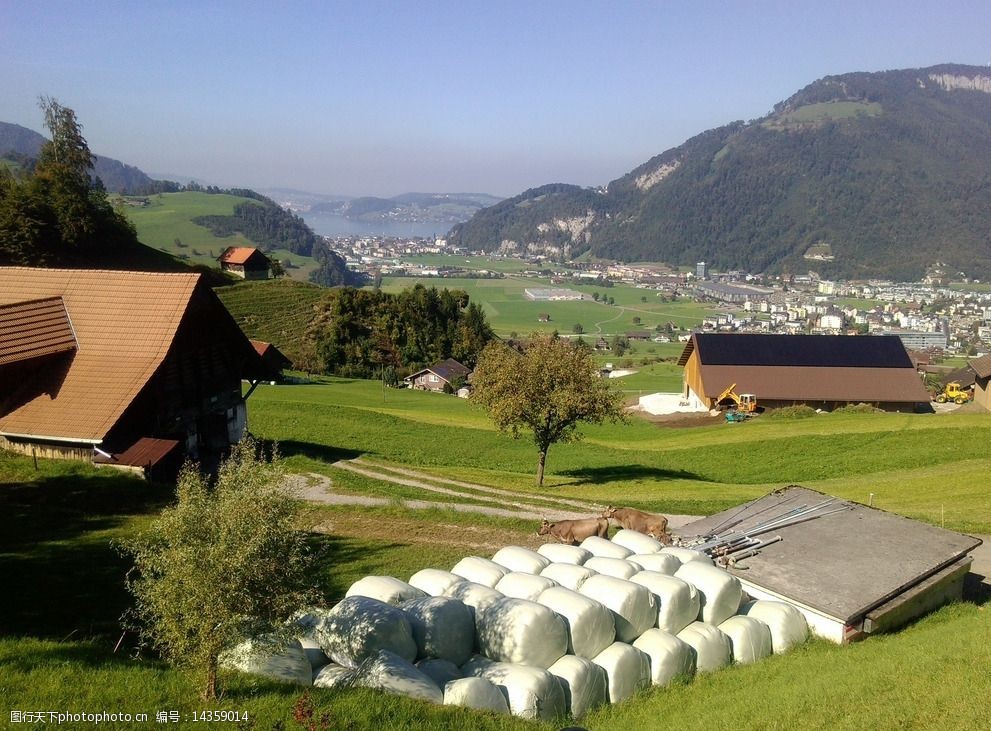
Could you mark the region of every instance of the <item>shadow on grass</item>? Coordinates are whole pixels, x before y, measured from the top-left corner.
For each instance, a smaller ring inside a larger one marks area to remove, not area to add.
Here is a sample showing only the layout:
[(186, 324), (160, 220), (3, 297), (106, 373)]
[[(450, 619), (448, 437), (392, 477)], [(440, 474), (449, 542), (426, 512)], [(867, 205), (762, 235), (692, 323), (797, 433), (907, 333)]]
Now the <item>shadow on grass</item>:
[(314, 532), (309, 534), (307, 540), (314, 556), (314, 579), (319, 582), (320, 590), (327, 604), (340, 600), (356, 577), (381, 573), (382, 561), (378, 554), (406, 547), (410, 544), (337, 536)]
[(314, 443), (291, 440), (277, 442), (281, 457), (289, 457), (298, 455), (330, 463), (342, 460), (350, 460), (361, 456), (364, 452), (355, 450), (333, 447)]
[(583, 468), (558, 472), (556, 474), (577, 478), (568, 485), (599, 484), (606, 482), (638, 480), (648, 479), (655, 480), (703, 480), (704, 478), (698, 474), (682, 470), (671, 470), (640, 465), (612, 465), (610, 466)]

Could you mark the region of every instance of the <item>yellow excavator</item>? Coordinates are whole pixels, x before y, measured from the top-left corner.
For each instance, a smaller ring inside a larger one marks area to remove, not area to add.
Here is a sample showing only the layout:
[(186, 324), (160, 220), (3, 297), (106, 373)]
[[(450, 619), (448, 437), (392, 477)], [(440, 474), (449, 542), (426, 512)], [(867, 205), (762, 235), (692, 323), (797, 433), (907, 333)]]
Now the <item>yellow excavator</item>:
[(716, 398), (716, 408), (725, 409), (727, 422), (734, 422), (741, 421), (755, 416), (759, 413), (759, 409), (756, 395), (748, 393), (738, 394), (735, 391), (737, 384), (733, 383)]
[(946, 403), (951, 401), (957, 404), (964, 404), (971, 400), (972, 395), (971, 391), (960, 389), (960, 382), (948, 382), (944, 388), (943, 392), (936, 395), (935, 400), (938, 403)]

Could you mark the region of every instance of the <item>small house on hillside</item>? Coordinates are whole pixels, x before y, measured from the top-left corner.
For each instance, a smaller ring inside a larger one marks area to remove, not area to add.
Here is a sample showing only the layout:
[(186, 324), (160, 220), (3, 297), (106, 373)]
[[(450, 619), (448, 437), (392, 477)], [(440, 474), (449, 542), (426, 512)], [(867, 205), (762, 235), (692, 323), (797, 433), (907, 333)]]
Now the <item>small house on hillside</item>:
[(412, 389), (435, 391), (435, 392), (452, 391), (457, 381), (466, 381), (472, 370), (455, 360), (450, 358), (445, 360), (410, 375), (404, 380)]
[(246, 429), (247, 413), (240, 380), (270, 379), (273, 375), (200, 274), (0, 267), (0, 430), (0, 447), (36, 456), (89, 460), (100, 454), (106, 462), (123, 467), (132, 456), (140, 468), (151, 468), (159, 461), (186, 454), (203, 457), (221, 451), (240, 438)]
[(262, 341), (254, 340), (249, 340), (256, 352), (272, 373), (278, 375), (284, 370), (292, 368), (293, 362), (286, 356), (273, 344)]
[(222, 271), (227, 272), (248, 280), (261, 280), (268, 279), (270, 275), (271, 263), (268, 257), (258, 249), (254, 247), (228, 247), (218, 259)]
[(828, 410), (847, 404), (868, 403), (889, 411), (912, 411), (928, 407), (929, 396), (900, 338), (891, 336), (777, 335), (717, 333), (710, 334), (694, 333), (678, 359), (683, 369), (684, 397), (697, 407), (715, 409), (718, 396), (731, 385), (736, 384), (735, 392), (756, 394), (758, 405), (771, 408), (803, 404)]
[(975, 373), (974, 394), (974, 401), (983, 406), (986, 410), (991, 410), (991, 354), (976, 359), (969, 362), (968, 366)]

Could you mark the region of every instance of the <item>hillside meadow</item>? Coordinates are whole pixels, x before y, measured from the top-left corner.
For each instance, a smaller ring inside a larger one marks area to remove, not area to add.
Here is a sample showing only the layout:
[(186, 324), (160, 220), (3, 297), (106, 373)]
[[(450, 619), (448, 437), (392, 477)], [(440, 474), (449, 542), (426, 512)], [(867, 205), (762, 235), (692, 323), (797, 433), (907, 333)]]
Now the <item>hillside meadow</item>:
[[(584, 428), (584, 443), (551, 447), (546, 486), (538, 495), (532, 486), (536, 456), (531, 443), (496, 432), (483, 413), (462, 400), (441, 395), (383, 388), (379, 382), (326, 378), (309, 385), (260, 386), (249, 398), (249, 428), (259, 438), (276, 441), (291, 471), (330, 478), (334, 492), (381, 499), (378, 506), (318, 505), (307, 507), (301, 528), (309, 532), (325, 600), (336, 601), (353, 581), (369, 573), (406, 577), (425, 566), (448, 568), (466, 554), (490, 555), (502, 544), (536, 545), (535, 520), (495, 517), (446, 509), (410, 510), (401, 501), (418, 497), (470, 506), (492, 504), (482, 486), (503, 489), (537, 505), (554, 506), (567, 499), (620, 503), (673, 513), (707, 514), (793, 482), (865, 503), (872, 492), (877, 506), (965, 532), (991, 533), (991, 501), (986, 500), (991, 418), (984, 414), (831, 414), (797, 420), (763, 418), (735, 426), (703, 419), (701, 427), (673, 428), (632, 416), (627, 423)], [(189, 674), (165, 666), (120, 630), (118, 619), (129, 601), (122, 587), (127, 565), (112, 543), (136, 534), (171, 499), (171, 489), (85, 465), (38, 460), (0, 453), (0, 572), (14, 589), (0, 605), (0, 685), (11, 709), (144, 712), (205, 710)], [(790, 654), (696, 678), (692, 683), (645, 692), (621, 704), (597, 710), (581, 722), (589, 730), (673, 724), (684, 729), (895, 729), (932, 727), (971, 729), (991, 726), (988, 704), (978, 701), (991, 693), (991, 618), (986, 604), (963, 603), (945, 608), (895, 634), (843, 648), (814, 640)], [(248, 712), (247, 728), (302, 728), (291, 721), (297, 709), (311, 703), (317, 715), (327, 714), (330, 728), (550, 729), (562, 726), (480, 714), (361, 691), (300, 690), (232, 673), (222, 699), (207, 709)], [(385, 476), (411, 469), (426, 474), (424, 485), (474, 484), (451, 497), (334, 467), (336, 460), (358, 458)], [(134, 728), (131, 724), (106, 724), (107, 728)]]

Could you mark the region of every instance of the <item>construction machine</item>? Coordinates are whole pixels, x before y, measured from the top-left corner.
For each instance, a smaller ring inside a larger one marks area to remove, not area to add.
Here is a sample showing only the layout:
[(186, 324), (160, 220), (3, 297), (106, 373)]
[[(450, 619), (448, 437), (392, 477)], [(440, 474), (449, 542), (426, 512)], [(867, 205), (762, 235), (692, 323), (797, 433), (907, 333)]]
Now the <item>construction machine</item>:
[(726, 418), (728, 422), (739, 421), (755, 416), (760, 412), (756, 395), (747, 393), (737, 394), (735, 390), (737, 384), (733, 383), (716, 398), (716, 408), (727, 410)]
[(935, 400), (938, 403), (943, 403), (952, 402), (958, 404), (964, 404), (971, 400), (972, 394), (970, 390), (961, 389), (959, 382), (948, 382), (942, 392), (936, 395)]

